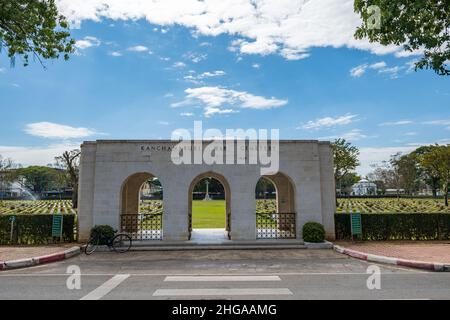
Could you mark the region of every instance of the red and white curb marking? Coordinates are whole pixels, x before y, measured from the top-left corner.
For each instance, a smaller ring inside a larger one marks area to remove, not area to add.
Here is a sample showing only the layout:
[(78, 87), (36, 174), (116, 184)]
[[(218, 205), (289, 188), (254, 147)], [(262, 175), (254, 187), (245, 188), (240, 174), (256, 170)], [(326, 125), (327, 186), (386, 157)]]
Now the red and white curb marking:
[(0, 270), (6, 270), (20, 268), (28, 267), (37, 265), (50, 263), (64, 260), (77, 255), (81, 253), (81, 247), (76, 246), (62, 252), (47, 255), (38, 257), (22, 259), (17, 260), (5, 261), (0, 261)]
[(337, 245), (334, 245), (333, 248), (336, 252), (347, 255), (354, 258), (367, 261), (379, 263), (388, 264), (406, 267), (421, 269), (432, 271), (450, 271), (450, 265), (441, 263), (428, 262), (409, 260), (395, 258), (370, 254), (365, 253), (349, 249), (347, 249)]

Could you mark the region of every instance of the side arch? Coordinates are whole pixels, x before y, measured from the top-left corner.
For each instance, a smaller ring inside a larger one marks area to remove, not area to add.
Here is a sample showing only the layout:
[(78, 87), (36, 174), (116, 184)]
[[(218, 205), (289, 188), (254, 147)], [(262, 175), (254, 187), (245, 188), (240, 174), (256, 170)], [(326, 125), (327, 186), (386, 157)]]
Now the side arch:
[[(140, 208), (140, 198), (141, 188), (145, 182), (156, 178), (156, 176), (148, 172), (137, 172), (127, 177), (121, 186), (120, 203), (120, 231), (130, 234), (134, 240), (162, 240), (162, 216), (165, 207), (162, 204), (161, 212), (156, 214), (149, 212), (141, 215)], [(161, 204), (156, 205), (161, 206)]]
[(297, 214), (296, 192), (295, 185), (290, 177), (282, 172), (278, 172), (277, 174), (261, 176), (258, 181), (264, 179), (272, 183), (276, 191), (276, 207), (275, 212), (258, 213), (255, 206), (257, 230), (257, 238), (297, 238), (296, 222), (298, 213)]

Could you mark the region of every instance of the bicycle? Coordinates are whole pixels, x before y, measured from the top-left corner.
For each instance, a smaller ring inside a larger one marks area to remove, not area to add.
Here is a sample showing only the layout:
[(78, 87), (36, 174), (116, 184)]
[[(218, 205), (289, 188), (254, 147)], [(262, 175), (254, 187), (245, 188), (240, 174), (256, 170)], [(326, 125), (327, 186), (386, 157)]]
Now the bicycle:
[(132, 245), (132, 238), (128, 234), (122, 233), (117, 233), (117, 230), (116, 233), (111, 239), (104, 235), (99, 234), (92, 236), (86, 245), (84, 249), (86, 255), (92, 254), (97, 248), (101, 244), (105, 243), (111, 251), (111, 249), (118, 253), (123, 253), (129, 251)]

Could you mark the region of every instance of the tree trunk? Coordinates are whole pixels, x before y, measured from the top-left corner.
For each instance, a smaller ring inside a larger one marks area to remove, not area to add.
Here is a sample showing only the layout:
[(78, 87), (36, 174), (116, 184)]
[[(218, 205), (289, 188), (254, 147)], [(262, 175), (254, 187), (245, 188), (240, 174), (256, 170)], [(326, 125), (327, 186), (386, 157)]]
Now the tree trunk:
[(78, 205), (78, 185), (75, 185), (73, 189), (72, 198), (72, 207), (73, 209), (77, 209)]
[(448, 197), (448, 187), (446, 187), (445, 189), (444, 187), (445, 196), (444, 194), (445, 202), (445, 206), (447, 207), (449, 206)]

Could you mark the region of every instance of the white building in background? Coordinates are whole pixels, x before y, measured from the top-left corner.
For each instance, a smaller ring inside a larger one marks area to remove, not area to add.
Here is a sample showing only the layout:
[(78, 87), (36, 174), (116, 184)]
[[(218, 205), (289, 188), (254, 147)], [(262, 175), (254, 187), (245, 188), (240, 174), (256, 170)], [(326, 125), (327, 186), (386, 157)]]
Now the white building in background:
[(357, 196), (377, 195), (377, 187), (375, 183), (370, 182), (366, 179), (362, 179), (357, 183), (352, 186), (352, 195)]

